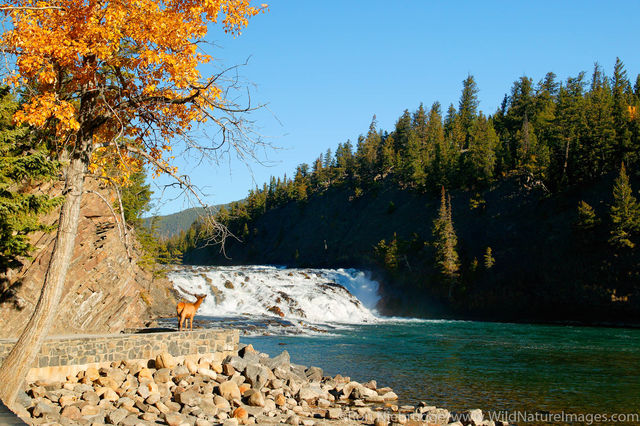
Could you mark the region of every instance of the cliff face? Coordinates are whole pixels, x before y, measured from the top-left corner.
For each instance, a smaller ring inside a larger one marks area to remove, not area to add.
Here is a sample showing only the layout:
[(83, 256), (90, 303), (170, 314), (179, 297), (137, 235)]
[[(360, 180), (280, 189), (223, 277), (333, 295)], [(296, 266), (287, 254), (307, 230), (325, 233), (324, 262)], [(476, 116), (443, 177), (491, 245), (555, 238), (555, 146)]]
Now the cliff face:
[[(84, 196), (74, 254), (57, 315), (50, 334), (60, 335), (86, 333), (115, 333), (127, 328), (142, 327), (152, 314), (155, 304), (173, 306), (166, 282), (155, 280), (150, 272), (141, 269), (136, 263), (137, 256), (135, 247), (131, 247), (132, 260), (128, 255), (115, 219), (108, 205), (95, 193), (87, 192)], [(29, 319), (38, 300), (56, 235), (54, 231), (50, 233), (35, 233), (32, 238), (32, 243), (36, 248), (32, 258), (25, 261), (22, 269), (10, 271), (4, 286), (0, 308), (0, 337), (14, 337), (19, 335)], [(109, 191), (88, 181), (89, 190), (99, 192), (105, 199), (110, 199)], [(42, 219), (44, 223), (52, 224), (57, 221), (59, 210)], [(43, 188), (39, 191), (56, 192), (55, 188)], [(131, 234), (131, 239), (135, 244), (135, 237)]]
[[(185, 253), (184, 262), (194, 264), (269, 264), (311, 267), (360, 267), (373, 270), (382, 284), (383, 305), (378, 308), (387, 315), (513, 320), (577, 320), (585, 322), (611, 321), (638, 324), (640, 320), (640, 250), (615, 250), (609, 243), (609, 218), (614, 176), (609, 175), (592, 183), (574, 187), (560, 193), (550, 194), (524, 186), (516, 177), (508, 177), (479, 192), (461, 190), (452, 192), (452, 216), (458, 239), (456, 248), (460, 259), (460, 274), (449, 297), (450, 283), (443, 279), (436, 263), (432, 229), (440, 204), (439, 195), (417, 193), (381, 183), (357, 198), (349, 187), (335, 187), (308, 199), (306, 203), (291, 203), (269, 210), (247, 226), (248, 232), (241, 242), (230, 239), (226, 249), (227, 259), (208, 246)], [(601, 223), (588, 231), (575, 228), (578, 204), (582, 199), (592, 205)], [(396, 265), (381, 271), (382, 259), (375, 254), (375, 248), (383, 238), (388, 245), (393, 239), (397, 236), (396, 252), (392, 252)], [(484, 261), (487, 247), (492, 248), (493, 266), (487, 267)], [(640, 181), (634, 175), (632, 188), (640, 188)], [(475, 208), (472, 200), (480, 198), (484, 203)], [(242, 228), (231, 230), (241, 236)]]

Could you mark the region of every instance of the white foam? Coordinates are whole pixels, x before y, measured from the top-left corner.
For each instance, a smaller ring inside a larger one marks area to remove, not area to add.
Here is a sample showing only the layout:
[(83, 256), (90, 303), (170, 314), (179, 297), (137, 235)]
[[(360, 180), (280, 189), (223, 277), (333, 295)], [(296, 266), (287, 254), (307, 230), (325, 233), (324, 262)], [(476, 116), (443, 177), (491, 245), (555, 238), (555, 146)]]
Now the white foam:
[(285, 269), (269, 266), (199, 267), (177, 267), (167, 275), (174, 284), (174, 288), (185, 298), (189, 298), (188, 293), (195, 294), (206, 293), (208, 296), (201, 306), (198, 313), (202, 315), (232, 317), (241, 315), (254, 316), (269, 316), (279, 318), (278, 312), (282, 312), (285, 320), (294, 320), (317, 324), (361, 324), (378, 322), (382, 320), (374, 310), (380, 298), (378, 292), (379, 284), (370, 278), (368, 273), (353, 269)]

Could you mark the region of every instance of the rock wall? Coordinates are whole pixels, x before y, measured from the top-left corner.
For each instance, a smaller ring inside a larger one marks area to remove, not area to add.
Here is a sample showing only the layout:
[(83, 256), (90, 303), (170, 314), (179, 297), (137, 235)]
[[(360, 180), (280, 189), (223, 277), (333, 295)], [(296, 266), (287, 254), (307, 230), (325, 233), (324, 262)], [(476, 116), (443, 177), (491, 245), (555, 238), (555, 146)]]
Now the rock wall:
[[(207, 329), (188, 332), (172, 332), (84, 336), (54, 337), (45, 340), (33, 367), (27, 376), (27, 381), (44, 380), (62, 380), (67, 376), (90, 366), (103, 367), (114, 361), (146, 360), (155, 358), (158, 354), (168, 353), (179, 360), (191, 357), (200, 358), (204, 356), (216, 362), (220, 362), (227, 356), (238, 350), (239, 336), (238, 330)], [(15, 339), (0, 339), (0, 364), (13, 346)]]
[[(128, 254), (115, 218), (106, 200), (112, 202), (113, 196), (107, 188), (101, 188), (95, 183), (87, 181), (86, 185), (88, 192), (84, 195), (74, 254), (57, 314), (50, 335), (65, 335), (83, 333), (115, 333), (127, 328), (141, 327), (149, 318), (151, 309), (154, 304), (173, 307), (175, 302), (167, 284), (154, 279), (151, 273), (138, 267), (136, 259), (135, 237), (131, 233), (131, 260)], [(0, 305), (0, 337), (11, 337), (18, 336), (29, 319), (38, 300), (56, 235), (54, 231), (50, 233), (35, 233), (32, 237), (32, 243), (36, 248), (32, 259), (25, 260), (22, 269), (10, 271), (3, 289)], [(57, 220), (60, 211), (54, 211), (42, 219), (43, 223), (54, 224)], [(58, 188), (44, 185), (37, 191), (51, 193), (59, 192)], [(102, 194), (103, 199), (95, 193)]]

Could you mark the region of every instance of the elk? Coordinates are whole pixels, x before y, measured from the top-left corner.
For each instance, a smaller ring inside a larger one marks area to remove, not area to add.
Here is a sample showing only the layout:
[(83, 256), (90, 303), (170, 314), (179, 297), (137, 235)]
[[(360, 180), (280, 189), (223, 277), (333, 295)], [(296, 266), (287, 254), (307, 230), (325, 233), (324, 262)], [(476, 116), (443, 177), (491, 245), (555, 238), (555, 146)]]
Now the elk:
[(191, 331), (193, 328), (193, 319), (197, 310), (206, 296), (206, 293), (201, 295), (193, 295), (197, 299), (195, 303), (185, 302), (179, 302), (176, 307), (177, 315), (179, 319), (179, 331), (183, 331), (183, 324), (186, 319)]

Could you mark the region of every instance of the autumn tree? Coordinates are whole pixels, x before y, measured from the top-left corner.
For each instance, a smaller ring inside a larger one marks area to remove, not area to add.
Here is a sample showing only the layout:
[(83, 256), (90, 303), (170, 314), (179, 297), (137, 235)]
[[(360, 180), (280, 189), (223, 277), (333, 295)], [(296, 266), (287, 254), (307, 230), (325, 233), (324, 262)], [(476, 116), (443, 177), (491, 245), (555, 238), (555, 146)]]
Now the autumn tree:
[[(257, 141), (251, 135), (242, 114), (248, 109), (234, 104), (227, 89), (233, 89), (235, 81), (228, 82), (223, 73), (205, 79), (200, 73), (201, 65), (214, 59), (201, 50), (210, 23), (222, 25), (226, 32), (236, 35), (263, 7), (250, 6), (249, 0), (108, 0), (100, 2), (89, 0), (59, 0), (53, 5), (35, 0), (10, 0), (2, 6), (10, 28), (2, 35), (2, 50), (12, 55), (9, 83), (21, 87), (25, 102), (13, 117), (17, 121), (55, 134), (54, 149), (65, 163), (64, 203), (61, 209), (54, 248), (36, 308), (18, 341), (0, 368), (0, 396), (5, 403), (12, 404), (50, 326), (60, 299), (76, 238), (85, 177), (106, 178), (107, 165), (120, 167), (123, 182), (144, 164), (149, 164), (156, 174), (166, 173), (173, 176), (185, 188), (193, 188), (187, 177), (180, 176), (171, 164), (171, 152), (180, 142), (208, 157), (215, 156), (221, 146), (231, 147), (246, 155)], [(197, 145), (188, 135), (207, 120), (219, 129), (209, 146)], [(218, 223), (210, 223), (218, 240), (225, 237), (225, 228)]]

